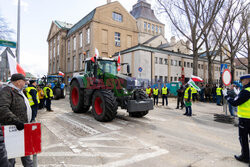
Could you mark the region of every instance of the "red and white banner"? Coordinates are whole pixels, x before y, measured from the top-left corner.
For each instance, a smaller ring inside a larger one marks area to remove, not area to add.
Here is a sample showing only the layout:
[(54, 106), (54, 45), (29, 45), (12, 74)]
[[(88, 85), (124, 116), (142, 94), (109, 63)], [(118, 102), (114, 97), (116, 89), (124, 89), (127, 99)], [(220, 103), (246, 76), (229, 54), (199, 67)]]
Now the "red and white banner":
[(63, 72), (59, 71), (58, 75), (63, 76), (64, 78), (65, 74)]
[(8, 61), (11, 75), (18, 73), (20, 73), (24, 75), (25, 76), (26, 76), (25, 72), (20, 65), (16, 62), (15, 58), (10, 55), (11, 54), (7, 52)]
[(24, 130), (20, 131), (18, 131), (14, 125), (6, 126), (2, 126), (2, 128), (4, 136), (4, 140), (7, 152), (8, 159), (26, 156), (36, 154), (41, 152), (41, 124), (39, 123), (32, 123), (30, 124), (25, 124), (24, 126)]
[(203, 82), (203, 79), (197, 76), (191, 75), (191, 79), (195, 82)]

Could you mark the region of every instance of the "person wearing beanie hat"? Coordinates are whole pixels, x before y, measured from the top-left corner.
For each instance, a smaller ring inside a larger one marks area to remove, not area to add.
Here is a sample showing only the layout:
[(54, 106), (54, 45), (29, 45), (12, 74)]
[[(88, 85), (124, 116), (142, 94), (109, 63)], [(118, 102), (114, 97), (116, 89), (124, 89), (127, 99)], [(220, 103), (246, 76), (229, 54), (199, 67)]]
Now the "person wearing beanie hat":
[(40, 102), (36, 86), (37, 86), (36, 80), (30, 80), (29, 83), (28, 87), (26, 89), (27, 98), (28, 98), (30, 106), (31, 106), (32, 112), (32, 117), (31, 122), (34, 122), (37, 115), (38, 106)]
[[(0, 124), (4, 126), (5, 125), (15, 125), (17, 129), (17, 130), (22, 131), (24, 128), (24, 123), (30, 123), (32, 112), (30, 107), (29, 102), (25, 95), (24, 96), (23, 90), (27, 80), (24, 75), (20, 74), (13, 74), (11, 77), (10, 81), (5, 87), (1, 89), (0, 94)], [(21, 157), (22, 164), (25, 166), (29, 167), (33, 166), (33, 163), (29, 156), (24, 156), (26, 157)], [(15, 158), (11, 159), (9, 159), (9, 164), (10, 162), (11, 166), (15, 166)], [(4, 164), (0, 163), (0, 166)]]
[(235, 98), (230, 97), (227, 92), (227, 88), (223, 90), (223, 94), (227, 101), (233, 106), (238, 106), (238, 110), (237, 114), (239, 119), (239, 124), (238, 128), (239, 132), (239, 138), (241, 146), (241, 153), (240, 155), (236, 155), (234, 156), (236, 160), (247, 163), (250, 165), (249, 152), (249, 144), (248, 135), (250, 135), (250, 74), (248, 74), (240, 77), (240, 80), (243, 86), (243, 88)]

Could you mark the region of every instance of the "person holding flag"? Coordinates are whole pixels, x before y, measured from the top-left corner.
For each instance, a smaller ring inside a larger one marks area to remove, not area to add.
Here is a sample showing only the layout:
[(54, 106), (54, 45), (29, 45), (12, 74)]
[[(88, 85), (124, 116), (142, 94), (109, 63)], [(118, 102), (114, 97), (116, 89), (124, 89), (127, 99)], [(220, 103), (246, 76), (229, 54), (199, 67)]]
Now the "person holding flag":
[(184, 97), (186, 112), (182, 115), (191, 116), (192, 116), (192, 107), (191, 109), (192, 105), (192, 101), (191, 103), (192, 97), (192, 90), (189, 84), (188, 85), (187, 83), (186, 88), (184, 92)]

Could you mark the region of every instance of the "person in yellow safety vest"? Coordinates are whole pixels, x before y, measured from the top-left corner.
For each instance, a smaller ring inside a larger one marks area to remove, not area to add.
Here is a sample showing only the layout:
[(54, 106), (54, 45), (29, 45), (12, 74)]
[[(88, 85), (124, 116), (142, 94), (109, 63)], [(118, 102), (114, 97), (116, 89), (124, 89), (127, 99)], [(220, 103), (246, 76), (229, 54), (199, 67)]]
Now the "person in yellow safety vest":
[(51, 88), (51, 84), (47, 84), (49, 85), (43, 88), (43, 89), (45, 96), (45, 103), (46, 101), (45, 105), (48, 112), (53, 112), (53, 110), (51, 108), (51, 101), (53, 97), (53, 92)]
[(189, 84), (188, 85), (187, 83), (186, 88), (184, 92), (184, 97), (186, 112), (182, 115), (191, 116), (192, 116), (192, 107), (191, 109), (192, 105), (192, 101), (191, 103), (192, 97), (192, 90)]
[(166, 99), (166, 106), (168, 106), (168, 100), (167, 96), (169, 92), (168, 91), (168, 87), (167, 89), (166, 85), (165, 83), (163, 88), (162, 89), (162, 93), (161, 91), (162, 95), (162, 106), (164, 106), (164, 99)]
[(158, 105), (158, 99), (159, 91), (157, 86), (155, 86), (155, 89), (154, 87), (153, 91), (154, 105)]
[(241, 146), (241, 155), (235, 155), (234, 157), (239, 161), (249, 163), (249, 144), (248, 135), (250, 135), (250, 74), (246, 74), (248, 75), (241, 76), (240, 79), (243, 86), (243, 88), (240, 92), (236, 90), (235, 92), (238, 92), (235, 94), (239, 94), (234, 98), (231, 98), (227, 93), (227, 89), (223, 90), (223, 94), (226, 100), (233, 106), (238, 106), (238, 110), (237, 114), (239, 119), (239, 127), (238, 125), (239, 131), (239, 138)]
[(149, 85), (148, 84), (148, 88), (146, 88), (146, 94), (147, 94), (150, 99), (151, 97), (152, 89), (151, 89)]
[(28, 87), (26, 89), (26, 94), (29, 101), (29, 103), (31, 107), (32, 111), (32, 115), (31, 122), (34, 122), (37, 115), (38, 106), (40, 102), (38, 95), (37, 89), (36, 88), (37, 84), (35, 80), (30, 80), (29, 83)]
[(217, 105), (221, 106), (222, 92), (222, 85), (220, 85), (220, 86), (216, 88), (216, 97)]
[(192, 94), (192, 99), (195, 103), (195, 100), (199, 100), (197, 98), (197, 93), (198, 93), (196, 89), (192, 87), (191, 86)]
[(44, 91), (40, 88), (42, 87), (38, 86), (37, 89), (40, 102), (39, 105), (38, 109), (43, 109), (44, 108), (45, 96)]

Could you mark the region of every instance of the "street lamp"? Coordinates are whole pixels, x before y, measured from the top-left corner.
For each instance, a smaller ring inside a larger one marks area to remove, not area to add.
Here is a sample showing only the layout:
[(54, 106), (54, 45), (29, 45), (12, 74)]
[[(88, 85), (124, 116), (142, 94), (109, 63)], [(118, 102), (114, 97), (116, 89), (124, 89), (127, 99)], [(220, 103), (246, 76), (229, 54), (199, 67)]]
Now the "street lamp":
[(18, 0), (18, 11), (17, 18), (18, 16), (17, 25), (17, 37), (16, 52), (17, 61), (20, 65), (20, 0)]

